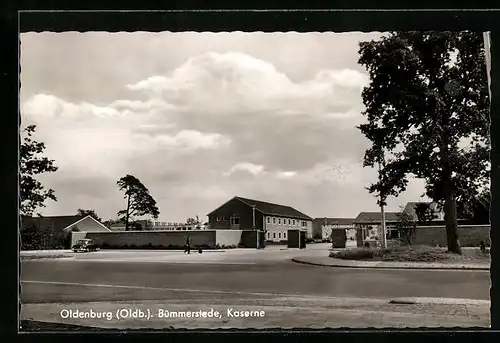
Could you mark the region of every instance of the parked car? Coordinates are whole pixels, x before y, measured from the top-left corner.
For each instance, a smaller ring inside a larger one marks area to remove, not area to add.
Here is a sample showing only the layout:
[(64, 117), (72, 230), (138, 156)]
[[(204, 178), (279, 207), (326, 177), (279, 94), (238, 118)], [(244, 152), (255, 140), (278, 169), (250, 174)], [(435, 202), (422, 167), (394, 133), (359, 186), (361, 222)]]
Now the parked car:
[(78, 240), (75, 245), (74, 244), (72, 248), (73, 252), (85, 252), (98, 251), (99, 247), (93, 239), (81, 239), (83, 240)]

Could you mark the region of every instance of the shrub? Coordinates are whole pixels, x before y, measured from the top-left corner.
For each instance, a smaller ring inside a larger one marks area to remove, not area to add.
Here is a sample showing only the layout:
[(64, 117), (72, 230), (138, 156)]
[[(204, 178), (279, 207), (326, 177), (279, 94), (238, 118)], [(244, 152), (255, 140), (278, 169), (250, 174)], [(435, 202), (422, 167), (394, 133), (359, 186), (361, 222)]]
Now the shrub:
[(349, 249), (342, 251), (336, 252), (332, 252), (330, 253), (330, 257), (338, 258), (342, 259), (351, 260), (369, 260), (374, 258), (378, 252), (378, 249), (362, 248), (357, 248), (355, 249)]
[[(61, 249), (65, 248), (68, 244), (68, 234), (65, 232), (60, 232), (54, 231), (50, 229), (43, 229), (36, 226), (30, 226), (21, 232), (21, 250), (42, 250)], [(69, 244), (71, 244), (71, 236), (69, 239)]]
[(364, 248), (348, 249), (344, 251), (335, 252), (331, 252), (329, 256), (335, 258), (350, 260), (373, 260), (382, 261), (405, 262), (432, 262), (449, 260), (457, 257), (452, 254), (446, 254), (445, 249), (425, 246), (418, 246), (414, 247), (405, 246), (401, 247), (395, 247), (386, 249), (374, 248)]

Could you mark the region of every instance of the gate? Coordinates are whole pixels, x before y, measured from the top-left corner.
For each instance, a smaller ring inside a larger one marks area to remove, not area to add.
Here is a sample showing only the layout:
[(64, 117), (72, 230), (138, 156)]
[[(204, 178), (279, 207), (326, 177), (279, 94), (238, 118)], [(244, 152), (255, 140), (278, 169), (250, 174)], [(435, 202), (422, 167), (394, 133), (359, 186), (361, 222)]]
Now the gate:
[(288, 230), (288, 248), (297, 248), (302, 249), (306, 247), (306, 231), (300, 230)]

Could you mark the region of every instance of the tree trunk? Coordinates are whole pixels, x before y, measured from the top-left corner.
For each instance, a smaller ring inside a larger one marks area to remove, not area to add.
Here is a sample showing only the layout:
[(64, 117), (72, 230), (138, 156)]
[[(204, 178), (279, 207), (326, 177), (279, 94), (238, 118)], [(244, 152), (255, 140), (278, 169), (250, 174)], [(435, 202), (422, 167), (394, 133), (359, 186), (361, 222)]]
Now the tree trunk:
[(458, 230), (457, 219), (456, 202), (452, 194), (447, 194), (444, 205), (444, 217), (446, 228), (447, 241), (448, 251), (452, 253), (460, 254), (462, 253), (460, 244), (458, 238)]
[(130, 203), (130, 194), (128, 195), (127, 204), (126, 220), (125, 227), (125, 231), (128, 231), (129, 229), (129, 219)]

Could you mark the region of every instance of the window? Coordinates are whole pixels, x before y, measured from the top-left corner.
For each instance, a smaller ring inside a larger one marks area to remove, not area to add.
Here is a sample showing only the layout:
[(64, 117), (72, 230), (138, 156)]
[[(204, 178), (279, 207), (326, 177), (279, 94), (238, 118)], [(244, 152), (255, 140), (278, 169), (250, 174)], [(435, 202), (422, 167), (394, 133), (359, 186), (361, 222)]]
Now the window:
[(295, 220), (293, 220), (293, 225), (296, 225)]
[(273, 232), (273, 239), (277, 238), (276, 237), (276, 232)]
[(270, 223), (271, 222), (271, 218), (269, 217), (267, 217), (267, 223)]
[(281, 224), (281, 218), (278, 219), (278, 224)]
[(267, 237), (269, 240), (270, 236), (270, 232), (267, 232)]
[(240, 218), (238, 217), (231, 217), (231, 225), (239, 225), (240, 223)]
[(290, 226), (291, 222), (291, 219), (288, 219), (288, 223)]
[(281, 232), (279, 232), (278, 235), (281, 240)]
[(216, 217), (216, 221), (218, 222), (221, 221), (221, 217)]
[(276, 222), (276, 218), (273, 218), (273, 224), (277, 223)]
[(287, 239), (286, 238), (286, 232), (283, 233), (283, 238)]
[(307, 222), (306, 221), (302, 221), (302, 227), (306, 227), (307, 226)]
[(399, 239), (399, 230), (391, 229), (390, 228), (387, 232), (387, 239), (391, 240), (395, 239)]

